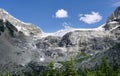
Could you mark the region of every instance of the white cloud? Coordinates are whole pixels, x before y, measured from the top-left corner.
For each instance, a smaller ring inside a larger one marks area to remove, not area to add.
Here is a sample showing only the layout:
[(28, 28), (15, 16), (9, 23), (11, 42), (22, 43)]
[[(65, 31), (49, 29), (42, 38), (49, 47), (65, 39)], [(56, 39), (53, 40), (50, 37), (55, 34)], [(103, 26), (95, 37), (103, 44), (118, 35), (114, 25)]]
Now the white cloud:
[(85, 23), (89, 24), (93, 24), (98, 22), (102, 20), (102, 16), (97, 12), (91, 12), (91, 14), (81, 14), (79, 15), (80, 19), (79, 20), (84, 22)]
[(68, 16), (68, 12), (67, 11), (63, 9), (59, 9), (56, 13), (56, 15), (55, 13), (56, 18), (67, 18)]

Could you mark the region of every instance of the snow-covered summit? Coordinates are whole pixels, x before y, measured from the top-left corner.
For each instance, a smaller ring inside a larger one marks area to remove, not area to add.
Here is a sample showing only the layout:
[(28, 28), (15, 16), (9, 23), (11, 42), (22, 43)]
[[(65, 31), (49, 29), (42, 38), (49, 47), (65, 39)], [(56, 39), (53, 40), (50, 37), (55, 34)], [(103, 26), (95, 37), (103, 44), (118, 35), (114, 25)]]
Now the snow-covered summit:
[(42, 32), (41, 29), (33, 24), (29, 23), (27, 23), (23, 22), (18, 19), (14, 17), (6, 11), (5, 10), (0, 8), (0, 20), (1, 18), (4, 22), (7, 21), (8, 21), (18, 29), (16, 30), (23, 32), (26, 36), (30, 36), (31, 34), (34, 35), (38, 35), (39, 33), (39, 36)]

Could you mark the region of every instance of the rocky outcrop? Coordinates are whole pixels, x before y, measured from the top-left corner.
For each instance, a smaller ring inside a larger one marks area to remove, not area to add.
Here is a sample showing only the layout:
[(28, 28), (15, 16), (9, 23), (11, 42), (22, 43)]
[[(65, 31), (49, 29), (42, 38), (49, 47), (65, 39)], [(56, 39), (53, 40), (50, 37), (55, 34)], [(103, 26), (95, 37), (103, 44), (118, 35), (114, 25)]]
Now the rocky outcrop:
[[(108, 49), (109, 48), (114, 45), (113, 41), (115, 40), (113, 39), (116, 39), (113, 34), (111, 34), (106, 31), (94, 31), (96, 30), (92, 31), (87, 30), (89, 31), (82, 31), (78, 30), (76, 31), (67, 33), (67, 34), (63, 36), (60, 43), (59, 44), (60, 47), (64, 47), (68, 48), (70, 47), (73, 51), (77, 52), (75, 51), (82, 52), (80, 51), (86, 52), (91, 54), (92, 53), (94, 54), (99, 51), (104, 51)], [(72, 47), (76, 48), (77, 49), (72, 49)]]
[(0, 20), (0, 35), (1, 35), (3, 31), (4, 33), (5, 27), (3, 21), (4, 20)]
[(112, 13), (110, 17), (108, 17), (106, 25), (104, 26), (106, 30), (109, 30), (114, 28), (120, 25), (120, 7), (119, 7), (113, 12), (115, 13)]
[(120, 7), (119, 7), (112, 13), (113, 14), (109, 16), (111, 17), (108, 17), (106, 24), (104, 27), (106, 31), (109, 31), (115, 35), (118, 40), (120, 39)]
[(120, 43), (116, 43), (114, 46), (103, 52), (97, 54), (87, 59), (81, 63), (78, 63), (76, 64), (77, 68), (84, 68), (95, 69), (96, 65), (99, 66), (101, 65), (103, 57), (104, 58), (105, 58), (107, 62), (111, 64), (112, 66), (113, 64), (119, 68), (120, 68), (120, 58), (119, 60), (120, 56), (120, 46), (119, 48), (120, 44)]
[(39, 38), (36, 42), (36, 47), (41, 49), (45, 49), (51, 47), (58, 47), (58, 45), (61, 39), (61, 37), (56, 37), (58, 36), (54, 37), (56, 36), (50, 36), (40, 39)]
[(109, 17), (108, 18), (107, 22), (110, 22), (115, 21), (120, 22), (120, 7), (119, 7), (113, 12), (115, 13), (111, 13), (113, 14)]

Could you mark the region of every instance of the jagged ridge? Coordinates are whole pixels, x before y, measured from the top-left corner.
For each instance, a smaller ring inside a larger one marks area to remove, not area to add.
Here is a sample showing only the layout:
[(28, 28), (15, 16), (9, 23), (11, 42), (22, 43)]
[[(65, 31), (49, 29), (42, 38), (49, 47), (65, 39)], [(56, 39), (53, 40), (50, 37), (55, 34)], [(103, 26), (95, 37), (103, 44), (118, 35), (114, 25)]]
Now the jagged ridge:
[(13, 26), (14, 24), (14, 28), (15, 26), (19, 32), (20, 31), (23, 32), (26, 36), (35, 35), (40, 35), (42, 32), (42, 30), (38, 27), (33, 24), (29, 23), (26, 23), (21, 21), (17, 19), (11, 15), (6, 11), (4, 9), (0, 9), (0, 19), (3, 19), (4, 23), (5, 21), (9, 21)]

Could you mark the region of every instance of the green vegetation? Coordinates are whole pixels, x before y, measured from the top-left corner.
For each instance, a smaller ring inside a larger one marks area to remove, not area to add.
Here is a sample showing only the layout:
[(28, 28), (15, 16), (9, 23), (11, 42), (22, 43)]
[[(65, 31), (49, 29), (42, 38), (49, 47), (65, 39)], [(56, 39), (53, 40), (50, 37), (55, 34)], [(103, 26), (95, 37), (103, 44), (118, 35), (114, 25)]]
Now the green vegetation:
[(86, 56), (88, 55), (84, 52), (79, 52), (76, 57)]
[[(95, 68), (91, 70), (89, 69), (84, 69), (84, 70), (80, 68), (81, 69), (76, 70), (75, 67), (75, 61), (72, 57), (70, 60), (71, 61), (65, 62), (61, 62), (62, 65), (64, 65), (60, 68), (54, 68), (54, 62), (50, 62), (47, 69), (45, 71), (38, 73), (32, 73), (28, 75), (26, 75), (22, 73), (18, 76), (120, 76), (120, 70), (117, 66), (117, 64), (115, 60), (113, 58), (113, 63), (108, 63), (107, 59), (104, 57), (103, 56), (101, 66), (98, 66), (97, 63)], [(0, 76), (17, 76), (15, 75), (10, 74), (12, 73), (7, 73), (5, 74), (1, 74)]]
[(77, 62), (81, 62), (90, 58), (90, 56), (86, 56), (81, 58), (80, 58), (75, 61)]
[(64, 66), (59, 69), (53, 69), (54, 66), (53, 65), (54, 63), (53, 62), (48, 65), (49, 68), (50, 66), (49, 71), (45, 71), (45, 73), (40, 75), (41, 76), (120, 76), (120, 70), (117, 66), (117, 64), (115, 60), (114, 59), (113, 57), (113, 63), (108, 63), (107, 59), (104, 57), (103, 56), (101, 66), (98, 66), (97, 63), (95, 69), (89, 70), (91, 69), (83, 69), (85, 70), (81, 69), (76, 70), (75, 67), (75, 61), (72, 57), (71, 60), (67, 62), (64, 62), (60, 63)]
[(76, 56), (75, 62), (79, 63), (90, 58), (91, 56), (85, 53), (85, 52), (81, 52), (77, 54), (79, 55)]

